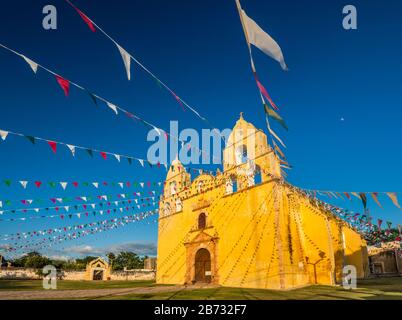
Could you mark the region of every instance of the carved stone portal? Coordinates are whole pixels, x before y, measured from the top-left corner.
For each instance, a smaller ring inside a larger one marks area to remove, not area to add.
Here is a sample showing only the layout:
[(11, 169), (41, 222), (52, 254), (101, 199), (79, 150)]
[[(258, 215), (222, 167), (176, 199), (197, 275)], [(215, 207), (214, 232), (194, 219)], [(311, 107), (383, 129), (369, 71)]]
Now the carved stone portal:
[(219, 280), (217, 264), (217, 243), (219, 239), (217, 236), (212, 236), (201, 230), (192, 240), (184, 244), (186, 248), (186, 271), (185, 280), (186, 284), (195, 283), (205, 283), (218, 284)]

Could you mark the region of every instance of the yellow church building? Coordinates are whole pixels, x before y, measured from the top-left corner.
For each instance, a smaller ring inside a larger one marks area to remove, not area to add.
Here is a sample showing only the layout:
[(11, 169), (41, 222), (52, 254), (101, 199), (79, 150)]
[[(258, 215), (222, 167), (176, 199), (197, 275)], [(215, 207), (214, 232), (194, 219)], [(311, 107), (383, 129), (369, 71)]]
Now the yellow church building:
[(368, 275), (368, 259), (366, 243), (358, 233), (342, 220), (285, 181), (281, 169), (281, 161), (268, 144), (266, 135), (244, 119), (241, 115), (228, 139), (223, 155), (223, 171), (215, 174), (201, 174), (191, 182), (189, 174), (179, 160), (173, 161), (167, 175), (159, 211), (157, 272), (156, 281), (161, 284), (180, 284), (209, 283), (232, 287), (282, 289), (289, 289), (312, 284), (334, 285), (341, 282), (343, 266), (352, 265), (356, 267), (358, 279)]

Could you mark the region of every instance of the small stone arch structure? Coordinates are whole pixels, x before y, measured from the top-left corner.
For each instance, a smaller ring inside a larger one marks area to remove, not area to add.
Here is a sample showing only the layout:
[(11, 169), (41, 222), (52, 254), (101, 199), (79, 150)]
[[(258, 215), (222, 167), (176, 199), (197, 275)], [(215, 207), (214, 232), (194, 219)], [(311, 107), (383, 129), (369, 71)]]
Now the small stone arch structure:
[(86, 269), (85, 280), (91, 281), (96, 280), (104, 281), (106, 280), (110, 280), (110, 277), (111, 269), (109, 265), (106, 261), (99, 257), (99, 258), (93, 260), (87, 264)]

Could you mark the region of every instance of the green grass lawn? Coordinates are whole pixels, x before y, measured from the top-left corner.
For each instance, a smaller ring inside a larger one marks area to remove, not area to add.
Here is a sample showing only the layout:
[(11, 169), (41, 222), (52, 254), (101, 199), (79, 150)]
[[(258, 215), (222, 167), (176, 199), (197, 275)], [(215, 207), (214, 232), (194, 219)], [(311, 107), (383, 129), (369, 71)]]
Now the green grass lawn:
[[(314, 299), (393, 299), (402, 300), (402, 277), (396, 277), (392, 278), (381, 278), (358, 281), (358, 288), (355, 290), (345, 290), (339, 286), (335, 287), (329, 286), (311, 286), (294, 290), (287, 291), (283, 291), (256, 289), (231, 288), (223, 287), (203, 289), (183, 290), (176, 292), (137, 294), (132, 294), (120, 296), (110, 295), (98, 299), (127, 299), (131, 300), (154, 299), (175, 299), (186, 300), (190, 299), (201, 300), (207, 299), (214, 300), (272, 300), (295, 299), (299, 300)], [(58, 290), (77, 289), (88, 289), (129, 288), (157, 286), (154, 281), (66, 281), (58, 281)], [(36, 280), (0, 280), (0, 290), (43, 290), (42, 285), (42, 281)]]
[(363, 280), (358, 282), (358, 288), (355, 290), (345, 290), (341, 287), (321, 286), (311, 286), (299, 289), (289, 291), (231, 288), (221, 287), (213, 289), (209, 289), (183, 290), (176, 293), (144, 294), (132, 294), (124, 296), (112, 296), (100, 299), (130, 299), (134, 300), (149, 299), (155, 299), (159, 300), (170, 299), (187, 300), (191, 299), (200, 300), (284, 300), (289, 299), (298, 300), (321, 299), (319, 300), (358, 299), (368, 300), (373, 299), (377, 300), (382, 299), (393, 299), (402, 300), (402, 277), (390, 278)]
[[(66, 280), (62, 281), (57, 281), (57, 289), (63, 290), (94, 289), (126, 288), (145, 287), (152, 286), (156, 285), (154, 281), (88, 281), (73, 281)], [(0, 280), (0, 290), (43, 290), (42, 280)]]

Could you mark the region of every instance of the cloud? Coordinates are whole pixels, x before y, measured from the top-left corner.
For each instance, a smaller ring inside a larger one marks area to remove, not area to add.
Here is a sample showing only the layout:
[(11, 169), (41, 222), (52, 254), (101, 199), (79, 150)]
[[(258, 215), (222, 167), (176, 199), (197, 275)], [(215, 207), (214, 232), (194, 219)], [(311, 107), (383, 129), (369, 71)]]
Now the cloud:
[(129, 243), (125, 243), (114, 245), (109, 247), (109, 251), (115, 253), (121, 252), (124, 251), (128, 251), (133, 252), (139, 255), (149, 255), (153, 256), (156, 255), (157, 249), (156, 244), (154, 243), (145, 243), (131, 242), (127, 242)]
[(127, 243), (114, 244), (109, 246), (103, 247), (96, 247), (88, 245), (81, 245), (63, 248), (62, 250), (54, 251), (52, 256), (64, 257), (64, 261), (72, 258), (70, 257), (95, 256), (103, 256), (110, 252), (117, 253), (124, 251), (134, 252), (139, 255), (156, 256), (157, 248), (156, 244), (151, 242), (147, 243), (139, 242), (125, 242)]
[(65, 261), (70, 261), (71, 259), (71, 257), (67, 255), (59, 255), (56, 254), (52, 255), (48, 255), (47, 257), (52, 260)]
[(7, 244), (0, 244), (0, 249), (3, 250), (9, 250), (11, 247), (11, 245)]
[(63, 251), (65, 252), (82, 255), (101, 254), (102, 252), (99, 248), (95, 248), (89, 245), (78, 245), (80, 246), (75, 246), (67, 248), (66, 247)]

